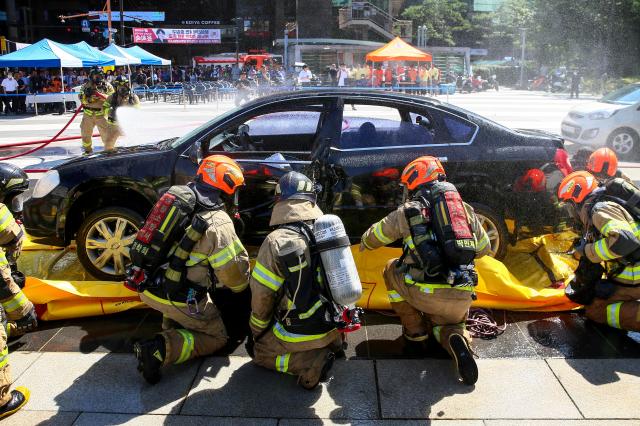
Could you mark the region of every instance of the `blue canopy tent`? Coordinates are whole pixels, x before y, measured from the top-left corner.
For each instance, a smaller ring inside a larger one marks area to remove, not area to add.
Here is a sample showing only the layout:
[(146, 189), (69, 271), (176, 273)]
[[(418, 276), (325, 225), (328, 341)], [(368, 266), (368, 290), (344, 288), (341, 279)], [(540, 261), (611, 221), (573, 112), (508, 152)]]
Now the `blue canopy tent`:
[(96, 66), (126, 65), (125, 61), (102, 52), (99, 50), (93, 47), (84, 41), (73, 44), (64, 45), (64, 47), (78, 57), (81, 58), (85, 67)]
[(153, 54), (145, 50), (138, 46), (134, 46), (122, 49), (131, 55), (140, 59), (143, 65), (171, 65), (171, 61), (160, 57)]
[(132, 65), (141, 64), (142, 62), (140, 59), (128, 53), (125, 49), (118, 46), (114, 44), (112, 44), (102, 50), (102, 52), (106, 53), (112, 56), (119, 58), (128, 65)]

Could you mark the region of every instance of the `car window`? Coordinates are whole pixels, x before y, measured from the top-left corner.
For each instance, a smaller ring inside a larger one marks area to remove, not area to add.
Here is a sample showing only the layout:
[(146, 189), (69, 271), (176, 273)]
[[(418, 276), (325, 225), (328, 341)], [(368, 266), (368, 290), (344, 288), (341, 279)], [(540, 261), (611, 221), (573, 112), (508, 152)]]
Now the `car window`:
[(277, 112), (261, 115), (251, 119), (244, 123), (249, 126), (249, 135), (253, 136), (270, 135), (274, 136), (279, 135), (314, 135), (317, 129), (320, 116), (320, 112), (314, 111), (288, 111), (284, 112)]
[(345, 101), (341, 137), (338, 145), (339, 149), (358, 149), (389, 148), (432, 143), (433, 137), (429, 129), (413, 120), (409, 121), (403, 120), (400, 111), (396, 108), (384, 106), (353, 103)]
[(429, 108), (428, 113), (433, 119), (434, 138), (436, 143), (449, 144), (465, 144), (471, 142), (478, 128), (476, 124), (450, 113), (437, 109)]
[(629, 85), (631, 86), (626, 86), (620, 89), (607, 94), (601, 100), (602, 102), (619, 104), (630, 105), (640, 102), (640, 85)]

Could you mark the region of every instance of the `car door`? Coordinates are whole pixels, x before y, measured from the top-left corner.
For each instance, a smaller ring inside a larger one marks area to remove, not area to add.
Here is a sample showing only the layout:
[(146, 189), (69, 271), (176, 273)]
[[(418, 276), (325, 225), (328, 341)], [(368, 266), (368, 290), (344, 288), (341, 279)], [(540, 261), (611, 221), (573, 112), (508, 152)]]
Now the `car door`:
[(342, 129), (339, 140), (331, 146), (328, 161), (337, 177), (332, 189), (332, 210), (342, 218), (352, 241), (356, 241), (367, 228), (397, 207), (403, 201), (403, 189), (399, 183), (400, 174), (407, 163), (420, 156), (432, 155), (447, 163), (448, 170), (455, 174), (458, 158), (466, 155), (463, 150), (467, 149), (477, 131), (477, 125), (448, 113), (430, 107), (408, 103), (344, 98)]
[(328, 139), (327, 131), (329, 118), (334, 107), (332, 100), (325, 97), (321, 99), (308, 99), (274, 103), (240, 115), (221, 127), (213, 130), (197, 141), (182, 157), (188, 157), (195, 176), (197, 158), (215, 154), (225, 155), (236, 160), (243, 168), (246, 183), (239, 193), (239, 217), (236, 223), (244, 241), (250, 244), (259, 244), (270, 230), (269, 222), (274, 201), (275, 186), (279, 178), (289, 171), (297, 171), (309, 174), (313, 149), (319, 139)]

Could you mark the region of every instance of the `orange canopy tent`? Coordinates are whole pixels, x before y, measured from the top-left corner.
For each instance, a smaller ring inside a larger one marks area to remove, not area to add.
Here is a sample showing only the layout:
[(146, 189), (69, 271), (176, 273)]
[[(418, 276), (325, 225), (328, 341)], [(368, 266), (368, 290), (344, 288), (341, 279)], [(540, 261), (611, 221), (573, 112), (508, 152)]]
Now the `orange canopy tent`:
[(398, 37), (396, 38), (380, 48), (367, 54), (366, 57), (366, 61), (376, 62), (391, 61), (411, 61), (428, 62), (432, 61), (432, 55), (422, 51), (412, 46)]

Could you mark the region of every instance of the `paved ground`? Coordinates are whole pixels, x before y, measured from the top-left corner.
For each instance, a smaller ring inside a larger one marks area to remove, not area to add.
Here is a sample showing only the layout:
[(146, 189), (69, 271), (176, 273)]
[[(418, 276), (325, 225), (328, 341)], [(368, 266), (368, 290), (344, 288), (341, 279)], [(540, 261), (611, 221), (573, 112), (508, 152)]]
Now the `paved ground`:
[[(585, 321), (579, 313), (546, 314), (493, 312), (496, 319), (507, 321), (506, 332), (495, 340), (476, 340), (473, 345), (479, 357), (480, 379), (473, 389), (454, 382), (452, 366), (445, 353), (433, 342), (425, 354), (411, 353), (404, 345), (398, 320), (386, 313), (367, 312), (364, 330), (351, 335), (345, 359), (336, 363), (331, 381), (312, 393), (297, 388), (295, 380), (252, 366), (243, 345), (246, 331), (233, 326), (247, 323), (247, 312), (223, 312), (232, 339), (223, 354), (171, 368), (160, 385), (151, 388), (137, 375), (131, 349), (134, 341), (158, 331), (161, 317), (149, 310), (140, 310), (107, 317), (47, 322), (39, 331), (9, 343), (16, 385), (28, 385), (33, 393), (28, 408), (3, 423), (19, 425), (48, 423), (58, 425), (146, 424), (303, 425), (328, 424), (394, 424), (399, 423), (449, 425), (640, 425), (640, 334), (619, 331)], [(576, 102), (563, 96), (504, 90), (498, 93), (492, 92), (451, 96), (449, 101), (511, 127), (526, 127), (558, 132), (561, 119)], [(145, 103), (143, 107), (156, 121), (141, 120), (136, 133), (153, 137), (152, 128), (166, 137), (183, 133), (231, 107), (229, 103), (190, 106)], [(0, 119), (0, 144), (52, 136), (70, 116), (45, 115), (38, 117)], [(62, 144), (42, 157), (29, 160), (36, 163), (66, 156), (78, 148), (78, 141)], [(223, 292), (218, 297), (219, 306), (225, 306)], [(68, 134), (79, 134), (76, 122)]]

